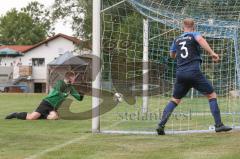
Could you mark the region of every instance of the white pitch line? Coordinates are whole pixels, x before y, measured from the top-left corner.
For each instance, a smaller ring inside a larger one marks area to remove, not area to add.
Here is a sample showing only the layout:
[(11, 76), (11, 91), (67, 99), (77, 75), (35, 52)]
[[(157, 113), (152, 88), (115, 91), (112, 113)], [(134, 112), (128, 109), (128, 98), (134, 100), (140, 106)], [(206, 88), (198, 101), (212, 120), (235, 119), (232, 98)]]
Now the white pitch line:
[(27, 159), (35, 159), (39, 158), (39, 157), (44, 155), (50, 152), (58, 150), (66, 146), (70, 145), (74, 143), (76, 143), (84, 139), (86, 139), (91, 135), (89, 134), (83, 136), (82, 137), (76, 138), (72, 140), (68, 141), (64, 143), (51, 148), (45, 150), (41, 152), (35, 154), (31, 156), (24, 158)]
[[(127, 135), (125, 134), (134, 135), (157, 135), (157, 133), (156, 132), (144, 131), (117, 131), (107, 130), (105, 131), (101, 131), (101, 133), (106, 134), (123, 134)], [(164, 132), (168, 135), (173, 134), (185, 134), (200, 133), (212, 133), (215, 131), (213, 130), (190, 130), (186, 131), (166, 131)]]
[[(157, 133), (156, 132), (146, 131), (119, 131), (109, 130), (105, 130), (100, 132), (103, 134), (122, 134), (127, 135), (125, 134), (134, 135), (157, 135)], [(215, 133), (215, 130), (188, 130), (178, 131), (174, 131), (168, 130), (170, 131), (166, 131), (164, 132), (168, 135), (175, 134), (189, 134), (206, 133)], [(238, 126), (234, 126), (233, 129), (233, 131), (239, 131), (240, 129), (240, 127)]]
[[(53, 147), (42, 151), (40, 152), (25, 158), (23, 159), (36, 159), (47, 154), (47, 153), (58, 150), (64, 147), (78, 142), (82, 140), (86, 139), (93, 134), (87, 134), (78, 138), (76, 138), (72, 140), (68, 141), (64, 143)], [(120, 121), (118, 122), (113, 124), (108, 127), (109, 128), (110, 128), (119, 124), (124, 121)]]

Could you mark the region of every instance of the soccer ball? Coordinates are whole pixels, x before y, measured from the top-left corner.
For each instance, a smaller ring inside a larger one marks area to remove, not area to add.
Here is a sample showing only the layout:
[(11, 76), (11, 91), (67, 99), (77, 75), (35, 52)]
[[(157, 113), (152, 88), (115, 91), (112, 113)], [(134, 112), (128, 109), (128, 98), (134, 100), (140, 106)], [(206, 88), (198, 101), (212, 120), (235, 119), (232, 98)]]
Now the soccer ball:
[(212, 125), (210, 125), (209, 127), (209, 131), (210, 130), (214, 131), (215, 129), (216, 128)]
[(114, 96), (114, 100), (118, 102), (123, 102), (123, 95), (120, 93), (115, 93)]

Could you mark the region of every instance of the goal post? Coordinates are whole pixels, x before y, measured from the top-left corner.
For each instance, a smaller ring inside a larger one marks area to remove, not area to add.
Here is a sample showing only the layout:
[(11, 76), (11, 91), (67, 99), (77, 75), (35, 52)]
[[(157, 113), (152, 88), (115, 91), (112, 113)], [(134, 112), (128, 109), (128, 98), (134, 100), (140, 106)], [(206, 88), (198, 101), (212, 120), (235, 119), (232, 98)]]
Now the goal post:
[(99, 109), (100, 102), (100, 98), (101, 78), (100, 66), (101, 48), (101, 0), (93, 0), (93, 21), (92, 26), (93, 24), (92, 31), (92, 52), (93, 56), (92, 67), (92, 77), (95, 77), (92, 82), (92, 131), (93, 133), (97, 133), (100, 132), (100, 107)]
[(149, 29), (148, 25), (149, 25), (148, 19), (143, 19), (143, 72), (143, 97), (142, 111), (143, 113), (147, 113), (148, 111), (148, 102), (149, 98), (148, 96), (148, 92), (149, 86), (148, 88), (149, 76), (149, 69), (148, 71), (149, 60), (148, 56), (149, 56), (148, 48), (149, 34)]

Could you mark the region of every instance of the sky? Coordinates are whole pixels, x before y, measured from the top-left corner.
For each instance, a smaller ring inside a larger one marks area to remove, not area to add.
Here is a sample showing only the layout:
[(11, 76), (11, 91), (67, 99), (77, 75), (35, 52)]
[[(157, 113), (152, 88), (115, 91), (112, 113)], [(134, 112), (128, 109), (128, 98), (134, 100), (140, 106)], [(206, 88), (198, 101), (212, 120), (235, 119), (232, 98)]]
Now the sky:
[[(34, 1), (32, 0), (0, 0), (0, 5), (1, 3), (0, 9), (0, 13), (1, 17), (3, 15), (9, 10), (13, 8), (17, 8), (15, 9), (20, 10), (21, 8), (26, 6), (29, 2)], [(69, 24), (65, 24), (61, 21), (60, 21), (55, 25), (56, 31), (55, 29), (56, 34), (59, 33), (61, 33), (72, 36), (73, 32), (72, 33), (71, 26)], [(54, 2), (54, 0), (36, 0), (40, 3), (44, 4), (46, 8), (47, 7), (50, 7)]]

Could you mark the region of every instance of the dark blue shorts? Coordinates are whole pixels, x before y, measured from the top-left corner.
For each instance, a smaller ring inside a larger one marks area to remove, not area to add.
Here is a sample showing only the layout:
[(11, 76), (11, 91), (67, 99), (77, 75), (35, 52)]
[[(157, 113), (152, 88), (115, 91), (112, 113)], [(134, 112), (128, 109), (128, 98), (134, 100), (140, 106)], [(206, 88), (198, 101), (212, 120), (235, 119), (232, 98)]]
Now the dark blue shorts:
[(214, 92), (214, 90), (211, 84), (210, 83), (202, 73), (201, 71), (190, 71), (182, 72), (180, 71), (176, 73), (176, 81), (174, 86), (173, 97), (177, 99), (180, 99), (186, 95), (191, 88), (194, 88), (200, 92), (205, 95), (210, 94)]

